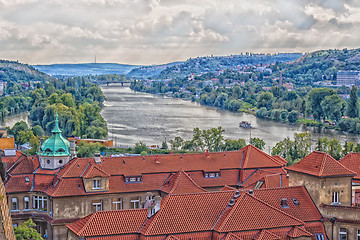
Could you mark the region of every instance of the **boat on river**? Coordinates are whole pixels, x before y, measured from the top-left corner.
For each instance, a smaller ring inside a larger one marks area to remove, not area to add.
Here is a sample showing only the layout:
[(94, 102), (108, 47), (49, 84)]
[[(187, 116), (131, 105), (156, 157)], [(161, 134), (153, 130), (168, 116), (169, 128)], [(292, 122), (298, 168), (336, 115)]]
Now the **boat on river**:
[(239, 123), (239, 127), (246, 128), (252, 128), (251, 123), (247, 121), (242, 121)]

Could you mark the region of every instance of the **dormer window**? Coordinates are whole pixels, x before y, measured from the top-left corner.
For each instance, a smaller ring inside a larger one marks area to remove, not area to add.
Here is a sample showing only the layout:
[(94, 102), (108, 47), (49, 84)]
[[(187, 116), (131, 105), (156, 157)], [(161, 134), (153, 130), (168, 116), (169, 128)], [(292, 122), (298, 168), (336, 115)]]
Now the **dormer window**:
[(48, 148), (44, 151), (47, 152), (54, 152), (49, 148)]
[(204, 175), (205, 178), (219, 178), (220, 176), (220, 172), (205, 172)]
[(25, 182), (27, 182), (27, 184), (30, 180), (28, 176), (25, 176)]
[(56, 151), (59, 152), (64, 152), (66, 151), (62, 148), (60, 148)]
[(101, 180), (99, 179), (95, 179), (97, 180), (93, 180), (93, 189), (101, 189)]
[(125, 177), (125, 182), (128, 183), (141, 183), (142, 181), (142, 177), (140, 176), (133, 176), (129, 177)]

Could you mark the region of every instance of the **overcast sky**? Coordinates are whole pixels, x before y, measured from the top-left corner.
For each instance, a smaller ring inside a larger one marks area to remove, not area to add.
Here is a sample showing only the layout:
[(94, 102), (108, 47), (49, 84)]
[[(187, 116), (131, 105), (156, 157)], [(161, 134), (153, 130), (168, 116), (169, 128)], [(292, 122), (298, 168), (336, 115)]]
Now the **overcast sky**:
[(237, 54), (243, 52), (303, 52), (331, 48), (360, 48), (360, 0), (245, 0), (162, 0), (0, 0), (0, 58), (14, 60), (34, 64), (93, 62), (96, 54), (97, 62), (110, 62), (136, 64), (156, 64), (188, 59), (196, 56)]

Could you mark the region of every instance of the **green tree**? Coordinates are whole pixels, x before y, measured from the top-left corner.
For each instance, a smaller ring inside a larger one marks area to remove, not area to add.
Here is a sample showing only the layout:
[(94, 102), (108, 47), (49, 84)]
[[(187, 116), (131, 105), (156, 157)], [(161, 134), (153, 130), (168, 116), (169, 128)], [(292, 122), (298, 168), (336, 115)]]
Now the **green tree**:
[(88, 143), (81, 141), (77, 146), (77, 156), (80, 158), (89, 157), (93, 157), (95, 153), (101, 152), (100, 151), (101, 144), (99, 143)]
[(329, 143), (329, 141), (327, 137), (321, 138), (323, 137), (319, 137), (317, 141), (315, 150), (319, 151), (326, 152), (328, 151)]
[(341, 157), (341, 152), (342, 148), (340, 143), (337, 139), (333, 139), (329, 141), (328, 154), (330, 155), (337, 160), (339, 160)]
[(324, 99), (320, 104), (326, 117), (337, 122), (339, 122), (341, 119), (341, 115), (342, 103), (341, 99), (338, 94), (332, 94), (334, 95), (326, 96)]
[(308, 95), (307, 99), (307, 103), (308, 111), (312, 114), (313, 114), (315, 120), (319, 121), (325, 118), (325, 114), (323, 109), (321, 105), (321, 102), (326, 98), (324, 97), (336, 94), (336, 91), (332, 89), (326, 88), (313, 88)]
[(261, 150), (263, 150), (265, 146), (265, 144), (264, 140), (260, 138), (254, 137), (255, 138), (251, 138), (250, 143), (252, 145), (260, 149)]
[(355, 144), (352, 142), (345, 141), (343, 148), (341, 154), (342, 152), (342, 156), (346, 156), (348, 154), (352, 152), (354, 152), (355, 148)]
[(136, 143), (135, 142), (134, 153), (136, 154), (140, 154), (145, 151), (147, 152), (148, 150), (148, 148), (144, 142), (140, 141)]
[(177, 136), (173, 139), (175, 140), (170, 140), (169, 142), (171, 146), (171, 149), (174, 150), (178, 150), (183, 146), (184, 140), (179, 136)]
[(229, 139), (225, 139), (224, 150), (225, 151), (235, 151), (240, 149), (246, 146), (246, 143), (244, 139), (233, 140)]
[(291, 123), (295, 123), (298, 119), (299, 115), (299, 112), (295, 110), (293, 110), (288, 114), (288, 118), (287, 116), (289, 122)]
[(359, 106), (358, 97), (357, 88), (354, 86), (353, 86), (350, 93), (350, 98), (348, 102), (347, 109), (347, 115), (351, 118), (355, 118), (359, 117)]
[(273, 95), (271, 92), (263, 92), (259, 95), (258, 100), (257, 106), (258, 108), (265, 107), (267, 108), (267, 110), (271, 109), (273, 101), (274, 96)]
[(17, 240), (43, 240), (40, 233), (39, 233), (33, 228), (37, 226), (36, 225), (32, 220), (33, 219), (29, 219), (29, 220), (18, 226), (19, 227), (14, 227), (15, 236)]

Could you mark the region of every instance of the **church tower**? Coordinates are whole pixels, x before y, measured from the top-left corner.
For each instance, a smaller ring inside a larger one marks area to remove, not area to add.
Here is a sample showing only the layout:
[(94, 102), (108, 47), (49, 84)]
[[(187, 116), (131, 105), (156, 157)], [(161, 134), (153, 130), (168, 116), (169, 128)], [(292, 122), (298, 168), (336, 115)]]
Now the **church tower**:
[(55, 169), (59, 168), (63, 166), (71, 160), (72, 155), (70, 152), (70, 143), (67, 139), (62, 136), (61, 131), (59, 127), (58, 120), (58, 115), (56, 112), (55, 117), (55, 125), (52, 131), (52, 136), (43, 142), (38, 153), (40, 165), (42, 169)]

